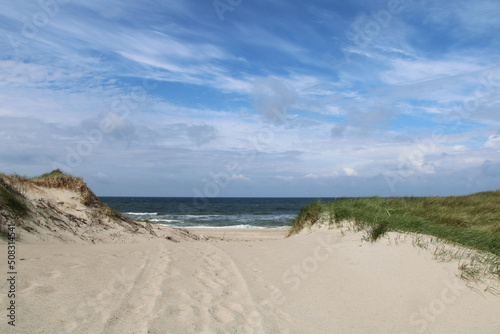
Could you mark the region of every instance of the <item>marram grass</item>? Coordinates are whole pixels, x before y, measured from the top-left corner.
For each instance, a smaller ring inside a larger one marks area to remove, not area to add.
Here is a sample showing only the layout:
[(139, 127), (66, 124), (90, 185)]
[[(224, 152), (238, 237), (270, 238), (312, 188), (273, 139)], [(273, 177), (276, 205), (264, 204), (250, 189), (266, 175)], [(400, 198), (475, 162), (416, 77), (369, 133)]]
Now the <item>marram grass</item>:
[(0, 210), (7, 209), (11, 211), (21, 218), (26, 217), (30, 212), (23, 194), (28, 189), (35, 187), (41, 187), (71, 190), (81, 194), (81, 201), (83, 205), (97, 209), (96, 212), (102, 216), (131, 222), (131, 220), (115, 210), (103, 204), (87, 185), (84, 179), (67, 174), (57, 168), (51, 172), (36, 177), (30, 178), (24, 176), (0, 174)]
[(454, 243), (460, 244), (474, 249), (488, 252), (500, 256), (500, 191), (483, 192), (465, 196), (435, 197), (411, 197), (389, 198), (372, 197), (368, 198), (346, 198), (331, 202), (315, 202), (310, 204), (302, 209), (292, 226), (289, 235), (295, 234), (305, 227), (310, 226), (320, 220), (320, 216), (327, 214), (331, 217), (330, 223), (339, 223), (346, 220), (352, 221), (357, 225), (368, 231), (371, 240), (375, 240), (387, 231), (408, 232), (430, 235)]
[(22, 196), (17, 189), (3, 179), (2, 175), (0, 175), (0, 210), (5, 208), (13, 212), (20, 217), (25, 217), (29, 210)]

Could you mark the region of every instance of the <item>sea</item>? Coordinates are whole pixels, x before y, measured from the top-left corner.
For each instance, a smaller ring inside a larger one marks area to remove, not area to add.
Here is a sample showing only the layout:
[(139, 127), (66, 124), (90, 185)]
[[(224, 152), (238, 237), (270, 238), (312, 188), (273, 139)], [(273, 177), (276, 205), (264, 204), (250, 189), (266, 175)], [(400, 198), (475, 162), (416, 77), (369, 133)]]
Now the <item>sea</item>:
[[(141, 220), (174, 227), (219, 228), (240, 228), (244, 229), (285, 228), (290, 227), (297, 216), (301, 208), (310, 203), (318, 200), (318, 198), (202, 198), (148, 197), (100, 197), (101, 201), (114, 209), (135, 220)], [(330, 198), (326, 199), (322, 198), (321, 201), (334, 200)]]

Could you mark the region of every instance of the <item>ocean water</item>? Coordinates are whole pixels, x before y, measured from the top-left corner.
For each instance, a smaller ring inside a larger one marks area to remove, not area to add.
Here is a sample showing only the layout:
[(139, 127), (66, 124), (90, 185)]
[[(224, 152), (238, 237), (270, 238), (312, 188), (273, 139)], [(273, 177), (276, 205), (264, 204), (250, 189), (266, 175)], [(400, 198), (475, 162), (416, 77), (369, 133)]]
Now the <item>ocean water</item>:
[(316, 198), (207, 198), (203, 199), (197, 198), (119, 197), (99, 197), (102, 201), (112, 208), (135, 220), (147, 220), (151, 223), (167, 225), (175, 227), (248, 228), (284, 228), (290, 226), (302, 207), (319, 199)]

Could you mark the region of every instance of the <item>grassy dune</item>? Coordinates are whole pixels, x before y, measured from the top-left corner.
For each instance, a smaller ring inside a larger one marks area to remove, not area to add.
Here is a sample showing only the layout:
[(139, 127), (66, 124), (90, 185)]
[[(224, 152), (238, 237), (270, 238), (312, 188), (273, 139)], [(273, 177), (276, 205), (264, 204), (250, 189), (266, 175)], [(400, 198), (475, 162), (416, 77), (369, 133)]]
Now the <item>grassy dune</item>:
[(103, 204), (87, 185), (83, 178), (73, 176), (66, 174), (57, 168), (50, 173), (46, 173), (40, 176), (29, 178), (25, 176), (0, 174), (0, 210), (5, 210), (11, 212), (19, 218), (23, 218), (33, 213), (23, 194), (32, 187), (41, 187), (72, 190), (81, 195), (81, 203), (88, 207), (96, 209), (96, 213), (105, 216), (130, 222), (131, 220), (120, 213)]
[(388, 231), (409, 232), (430, 235), (475, 249), (489, 252), (500, 257), (500, 189), (499, 191), (485, 192), (464, 196), (438, 197), (422, 197), (382, 198), (378, 197), (343, 199), (332, 202), (315, 202), (303, 208), (294, 223), (290, 231), (290, 235), (295, 234), (302, 229), (319, 221), (321, 215), (327, 214), (331, 223), (338, 223), (345, 220), (350, 220), (360, 227), (369, 231), (370, 239), (375, 240)]

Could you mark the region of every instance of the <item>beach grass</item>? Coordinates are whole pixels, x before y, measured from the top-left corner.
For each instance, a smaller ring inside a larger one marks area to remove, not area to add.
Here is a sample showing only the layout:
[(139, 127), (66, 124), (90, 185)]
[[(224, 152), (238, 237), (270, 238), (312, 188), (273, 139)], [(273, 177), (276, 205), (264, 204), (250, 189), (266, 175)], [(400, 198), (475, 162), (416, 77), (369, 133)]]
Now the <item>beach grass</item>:
[(310, 226), (320, 221), (321, 215), (328, 214), (330, 218), (330, 223), (339, 223), (343, 221), (351, 221), (359, 227), (368, 231), (370, 240), (374, 241), (388, 231), (417, 233), (434, 236), (444, 240), (466, 246), (477, 250), (485, 251), (500, 257), (500, 190), (461, 196), (439, 197), (411, 197), (389, 198), (374, 197), (364, 198), (345, 198), (331, 202), (314, 202), (303, 208), (295, 220), (288, 235), (293, 235), (305, 227)]
[[(22, 218), (26, 217), (30, 211), (28, 206), (22, 194), (14, 187), (8, 182), (6, 182), (4, 174), (0, 174), (0, 211), (4, 211), (11, 212), (16, 216)], [(0, 226), (0, 239), (7, 240), (9, 234), (7, 226), (5, 220)], [(1, 222), (4, 219), (0, 219)]]
[(0, 208), (5, 208), (9, 209), (13, 212), (20, 217), (25, 217), (29, 211), (28, 207), (23, 199), (22, 195), (20, 194), (16, 188), (12, 187), (9, 183), (5, 182), (3, 175), (0, 175)]
[(30, 212), (22, 194), (28, 189), (34, 187), (41, 187), (50, 188), (71, 190), (80, 194), (82, 204), (88, 207), (96, 208), (98, 213), (102, 216), (126, 221), (130, 222), (131, 220), (117, 211), (103, 204), (87, 185), (83, 178), (73, 176), (64, 172), (59, 169), (57, 169), (39, 176), (33, 177), (20, 176), (16, 174), (12, 175), (0, 174), (0, 208), (5, 207), (21, 218), (25, 217)]
[(72, 190), (77, 192), (81, 194), (82, 198), (82, 203), (87, 206), (91, 207), (98, 206), (100, 202), (95, 194), (88, 187), (86, 183), (83, 178), (74, 176), (67, 174), (60, 170), (56, 169), (49, 173), (46, 173), (40, 176), (36, 177), (30, 179), (33, 184), (44, 187), (51, 188), (63, 189)]

